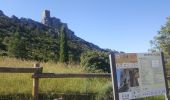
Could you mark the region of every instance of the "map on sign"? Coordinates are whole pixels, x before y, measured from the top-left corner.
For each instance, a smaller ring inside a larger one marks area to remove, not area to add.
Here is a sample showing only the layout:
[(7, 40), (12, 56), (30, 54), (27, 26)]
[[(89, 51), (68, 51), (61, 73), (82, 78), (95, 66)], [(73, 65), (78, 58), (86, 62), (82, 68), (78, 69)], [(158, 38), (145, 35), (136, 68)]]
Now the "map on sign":
[(119, 54), (115, 54), (116, 69), (117, 81), (118, 85), (119, 99), (122, 100), (127, 100), (132, 99), (145, 97), (149, 96), (153, 96), (157, 95), (166, 94), (166, 90), (165, 83), (163, 68), (161, 53), (121, 53)]

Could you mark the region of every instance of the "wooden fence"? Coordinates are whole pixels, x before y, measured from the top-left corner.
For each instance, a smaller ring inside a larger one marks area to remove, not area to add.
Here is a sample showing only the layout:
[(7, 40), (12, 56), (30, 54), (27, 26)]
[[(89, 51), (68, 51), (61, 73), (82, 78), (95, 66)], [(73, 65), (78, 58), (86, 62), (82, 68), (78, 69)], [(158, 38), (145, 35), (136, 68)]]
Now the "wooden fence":
[(0, 73), (33, 73), (32, 77), (33, 79), (33, 85), (32, 94), (33, 100), (38, 100), (39, 84), (39, 78), (95, 78), (93, 77), (98, 78), (111, 78), (111, 74), (107, 73), (99, 73), (101, 74), (93, 73), (80, 73), (82, 74), (76, 73), (59, 73), (61, 74), (57, 73), (42, 73), (43, 69), (44, 68), (39, 66), (41, 65), (39, 63), (35, 63), (33, 68), (20, 68), (4, 67), (0, 67)]

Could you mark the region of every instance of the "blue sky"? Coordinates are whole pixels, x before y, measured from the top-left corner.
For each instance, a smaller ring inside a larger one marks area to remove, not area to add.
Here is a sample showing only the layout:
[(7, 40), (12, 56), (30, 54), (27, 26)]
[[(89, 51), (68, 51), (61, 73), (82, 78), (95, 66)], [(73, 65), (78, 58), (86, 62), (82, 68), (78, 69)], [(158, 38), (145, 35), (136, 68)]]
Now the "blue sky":
[(115, 50), (127, 52), (146, 52), (151, 46), (149, 42), (157, 33), (160, 29), (162, 25), (166, 24), (166, 19), (170, 14), (170, 0), (0, 0), (0, 10), (4, 11), (5, 14), (9, 16), (14, 15), (21, 17), (30, 18), (37, 21), (41, 21), (41, 16), (43, 9), (47, 9), (51, 11), (51, 15), (61, 19), (62, 22), (67, 23), (69, 28), (74, 31), (76, 35), (103, 48), (115, 49)]

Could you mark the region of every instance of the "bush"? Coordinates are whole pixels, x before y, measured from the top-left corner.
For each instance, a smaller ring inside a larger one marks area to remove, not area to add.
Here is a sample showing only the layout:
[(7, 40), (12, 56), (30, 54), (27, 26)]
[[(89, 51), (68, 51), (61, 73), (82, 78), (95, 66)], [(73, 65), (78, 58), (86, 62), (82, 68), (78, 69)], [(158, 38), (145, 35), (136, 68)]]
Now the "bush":
[(80, 61), (81, 66), (82, 66), (87, 70), (92, 72), (96, 72), (96, 70), (98, 70), (106, 72), (110, 72), (109, 58), (108, 53), (104, 52), (94, 51), (89, 51), (87, 52), (82, 54), (81, 57), (81, 63)]

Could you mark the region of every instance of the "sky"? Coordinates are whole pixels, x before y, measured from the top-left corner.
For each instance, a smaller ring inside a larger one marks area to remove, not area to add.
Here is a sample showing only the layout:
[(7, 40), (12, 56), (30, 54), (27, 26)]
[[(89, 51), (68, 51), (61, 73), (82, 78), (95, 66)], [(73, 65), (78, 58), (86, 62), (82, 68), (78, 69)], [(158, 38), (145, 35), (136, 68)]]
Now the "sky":
[(62, 22), (67, 23), (69, 28), (79, 37), (97, 45), (102, 48), (106, 49), (110, 49), (120, 51), (131, 53), (137, 52), (138, 53), (143, 52), (147, 52), (149, 48), (151, 48), (150, 40), (152, 40), (154, 36), (156, 36), (161, 27), (166, 24), (166, 18), (170, 16), (170, 0), (0, 0), (0, 9), (8, 16), (14, 15), (18, 17), (30, 18), (36, 21), (41, 21), (42, 12), (46, 9), (50, 11), (52, 17), (60, 18)]

